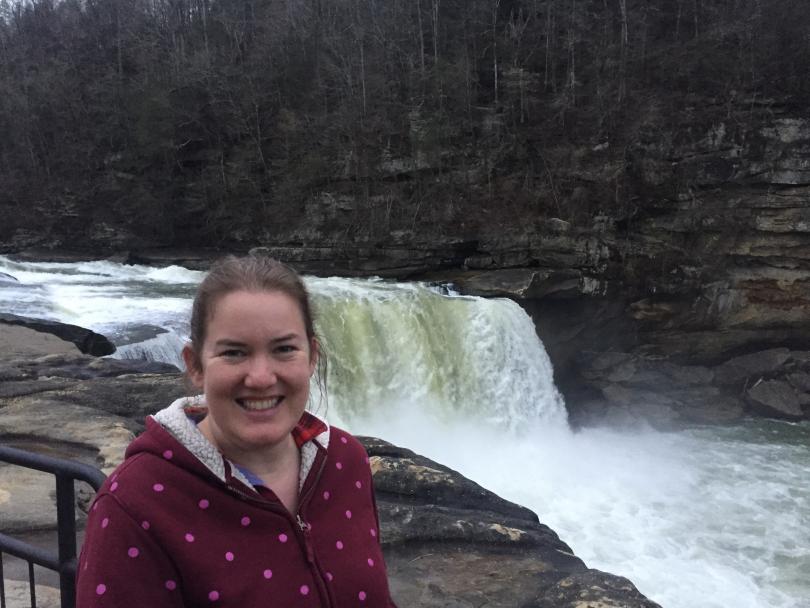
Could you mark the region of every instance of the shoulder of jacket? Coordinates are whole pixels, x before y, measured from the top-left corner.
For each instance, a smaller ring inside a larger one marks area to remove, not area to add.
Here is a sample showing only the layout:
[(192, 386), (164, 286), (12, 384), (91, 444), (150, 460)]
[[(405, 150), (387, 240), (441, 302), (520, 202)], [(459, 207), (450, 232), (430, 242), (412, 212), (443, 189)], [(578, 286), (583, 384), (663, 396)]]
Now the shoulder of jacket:
[(108, 493), (114, 494), (120, 491), (134, 491), (139, 492), (153, 485), (153, 481), (156, 473), (166, 470), (168, 463), (158, 455), (147, 452), (140, 452), (126, 458), (107, 478), (98, 493)]
[(347, 458), (351, 461), (368, 466), (369, 460), (368, 454), (364, 446), (358, 439), (348, 432), (332, 426), (328, 453), (333, 457)]

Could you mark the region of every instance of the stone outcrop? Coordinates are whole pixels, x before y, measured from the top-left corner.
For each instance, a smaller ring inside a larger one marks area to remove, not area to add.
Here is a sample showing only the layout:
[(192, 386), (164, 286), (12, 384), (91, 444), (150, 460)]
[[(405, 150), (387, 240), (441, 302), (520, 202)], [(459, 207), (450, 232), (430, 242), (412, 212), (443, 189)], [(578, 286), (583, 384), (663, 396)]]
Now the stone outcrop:
[[(405, 449), (371, 438), (363, 438), (373, 470), (386, 557), (393, 593), (400, 606), (416, 607), (531, 606), (542, 608), (580, 608), (591, 605), (607, 608), (653, 608), (657, 605), (642, 596), (627, 579), (588, 568), (533, 512), (504, 500), (448, 468)], [(0, 393), (0, 441), (7, 445), (80, 460), (109, 472), (121, 459), (126, 445), (143, 427), (143, 418), (185, 392), (180, 373), (152, 373), (128, 362), (95, 358), (74, 352), (3, 361), (0, 365), (4, 379)], [(0, 463), (0, 530), (23, 535), (54, 528), (53, 478)], [(86, 488), (79, 491), (79, 503), (86, 505), (91, 495)], [(44, 589), (42, 597), (52, 600), (52, 593)]]
[(445, 606), (471, 607), (484, 605), (504, 608), (518, 606), (574, 608), (590, 605), (605, 607), (657, 606), (642, 596), (628, 580), (587, 568), (558, 537), (529, 510), (504, 500), (438, 463), (377, 439), (361, 438), (370, 456), (393, 595), (400, 606), (440, 607)]
[(0, 323), (10, 325), (17, 325), (29, 328), (44, 333), (49, 333), (74, 344), (81, 352), (97, 356), (109, 355), (115, 352), (115, 346), (104, 336), (90, 330), (74, 325), (47, 320), (29, 318), (7, 313), (0, 313)]
[(806, 351), (792, 351), (786, 348), (765, 350), (734, 358), (716, 366), (678, 365), (665, 358), (617, 352), (583, 354), (581, 382), (600, 398), (577, 403), (570, 411), (573, 422), (631, 423), (643, 419), (660, 428), (669, 428), (692, 424), (731, 423), (745, 416), (764, 416), (789, 420), (810, 419), (810, 403), (808, 355)]

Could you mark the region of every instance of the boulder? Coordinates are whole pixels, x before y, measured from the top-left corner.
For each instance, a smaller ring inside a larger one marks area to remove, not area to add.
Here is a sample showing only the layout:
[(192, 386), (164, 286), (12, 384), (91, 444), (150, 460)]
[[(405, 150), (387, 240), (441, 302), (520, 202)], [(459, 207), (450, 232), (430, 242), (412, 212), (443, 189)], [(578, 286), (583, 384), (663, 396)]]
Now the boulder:
[(105, 337), (90, 330), (78, 326), (47, 320), (29, 318), (6, 313), (0, 313), (0, 323), (10, 325), (20, 325), (39, 332), (52, 334), (64, 340), (75, 344), (81, 352), (97, 356), (109, 355), (115, 352), (115, 346)]
[[(10, 358), (38, 356), (45, 352), (56, 353), (80, 353), (79, 349), (72, 343), (49, 333), (44, 333), (22, 326), (4, 324), (0, 321), (0, 331), (3, 335), (2, 346), (4, 351), (2, 356)], [(5, 363), (0, 363), (0, 379), (4, 378)]]
[(601, 393), (603, 399), (599, 401), (592, 400), (575, 409), (573, 418), (580, 423), (620, 424), (624, 426), (644, 421), (662, 430), (690, 424), (729, 423), (741, 418), (745, 412), (745, 405), (734, 392), (714, 385), (715, 372), (706, 366), (681, 366), (663, 358), (654, 358), (624, 353), (606, 352), (582, 357), (582, 379)]
[(768, 380), (759, 382), (746, 391), (746, 397), (755, 409), (762, 410), (767, 416), (791, 420), (801, 420), (804, 416), (800, 400), (795, 389), (788, 383), (782, 380)]
[(578, 360), (582, 385), (592, 390), (589, 398), (569, 406), (570, 419), (576, 424), (646, 422), (660, 428), (676, 427), (696, 423), (731, 423), (745, 415), (797, 420), (810, 418), (810, 358), (805, 351), (792, 351), (787, 348), (775, 348), (738, 356), (714, 366), (678, 365), (665, 357), (623, 352), (581, 353)]
[[(509, 297), (517, 299), (537, 299), (550, 296), (558, 297), (574, 294), (580, 294), (583, 290), (584, 279), (581, 273), (576, 271), (557, 271), (550, 269), (526, 268), (507, 268), (482, 271), (471, 271), (455, 275), (452, 279), (454, 284), (466, 294), (489, 297)], [(472, 267), (469, 258), (465, 265)]]
[(791, 355), (788, 348), (775, 348), (748, 354), (730, 359), (719, 366), (716, 371), (716, 383), (722, 385), (741, 385), (752, 379), (755, 381), (764, 376), (775, 373), (787, 362)]

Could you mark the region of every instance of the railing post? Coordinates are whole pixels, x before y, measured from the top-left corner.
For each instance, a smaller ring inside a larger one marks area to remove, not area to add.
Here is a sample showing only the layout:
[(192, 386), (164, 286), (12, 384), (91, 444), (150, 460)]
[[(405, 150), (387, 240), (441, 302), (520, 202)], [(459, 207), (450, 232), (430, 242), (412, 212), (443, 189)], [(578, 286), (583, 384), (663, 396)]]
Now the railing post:
[(57, 512), (58, 540), (58, 556), (60, 567), (59, 573), (61, 594), (61, 608), (74, 608), (75, 602), (75, 568), (76, 546), (75, 505), (74, 478), (57, 473), (56, 478)]
[(4, 552), (29, 562), (29, 583), (32, 608), (36, 606), (35, 582), (33, 569), (35, 564), (59, 572), (61, 597), (61, 608), (75, 608), (75, 578), (77, 565), (76, 552), (75, 491), (74, 480), (87, 481), (96, 491), (100, 488), (106, 477), (101, 471), (92, 466), (70, 460), (62, 459), (29, 452), (0, 444), (0, 461), (50, 473), (56, 476), (58, 551), (56, 555), (52, 552), (18, 540), (0, 532), (0, 608), (6, 608), (5, 587), (3, 578), (2, 557)]

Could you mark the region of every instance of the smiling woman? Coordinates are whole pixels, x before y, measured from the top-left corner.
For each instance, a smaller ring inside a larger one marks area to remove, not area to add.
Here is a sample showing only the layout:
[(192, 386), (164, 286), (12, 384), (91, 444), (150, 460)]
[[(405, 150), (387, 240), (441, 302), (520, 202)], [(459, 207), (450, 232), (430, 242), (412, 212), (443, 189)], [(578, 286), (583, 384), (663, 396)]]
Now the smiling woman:
[(275, 606), (330, 607), (352, 605), (391, 608), (368, 457), (356, 438), (307, 412), (310, 378), (318, 369), (319, 353), (308, 296), (299, 276), (272, 258), (228, 258), (216, 263), (201, 284), (192, 311), (190, 344), (182, 351), (191, 381), (203, 394), (179, 400), (147, 420), (147, 431), (129, 446), (124, 463), (106, 480), (91, 510), (78, 573), (78, 605), (87, 608), (105, 607)]
[(215, 314), (209, 320), (204, 344), (196, 350), (191, 344), (184, 349), (183, 354), (191, 380), (205, 393), (208, 414), (197, 427), (208, 440), (232, 461), (250, 470), (265, 482), (292, 513), (296, 511), (297, 477), (299, 454), (291, 433), (304, 413), (309, 393), (309, 380), (315, 369), (318, 356), (317, 340), (307, 335), (303, 317), (294, 299), (285, 293), (277, 291), (237, 291), (226, 294), (217, 302)]

